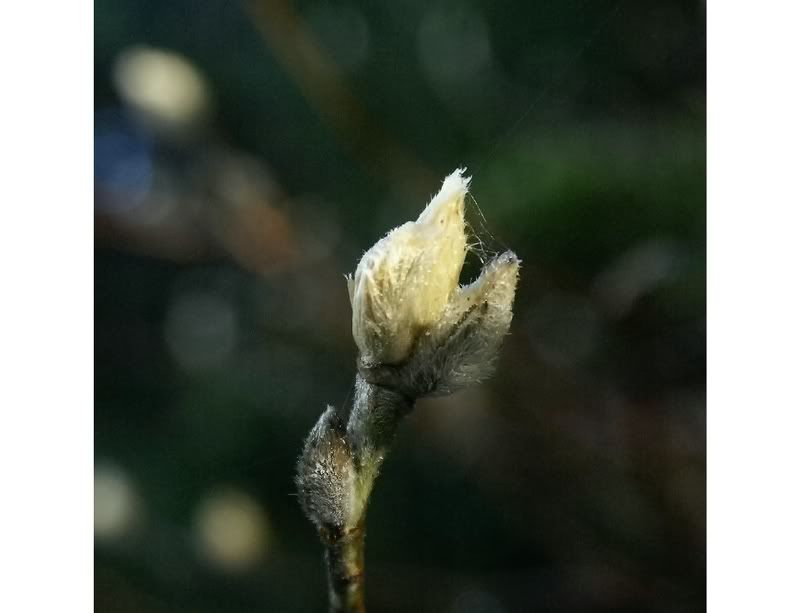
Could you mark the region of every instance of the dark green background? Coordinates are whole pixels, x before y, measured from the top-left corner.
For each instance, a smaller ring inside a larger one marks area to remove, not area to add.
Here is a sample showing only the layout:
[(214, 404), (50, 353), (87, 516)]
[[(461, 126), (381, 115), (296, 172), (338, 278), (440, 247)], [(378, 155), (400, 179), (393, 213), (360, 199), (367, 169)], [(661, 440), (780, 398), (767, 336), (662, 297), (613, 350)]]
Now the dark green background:
[[(447, 173), (464, 164), (474, 179), (468, 217), (481, 243), (462, 281), (477, 270), (477, 257), (510, 247), (524, 260), (513, 321), (494, 379), (450, 398), (422, 402), (403, 425), (373, 497), (368, 520), (367, 597), (370, 611), (489, 613), (528, 611), (704, 611), (705, 607), (705, 3), (629, 1), (498, 2), (240, 3), (212, 1), (97, 0), (95, 4), (95, 251), (96, 460), (124, 474), (139, 499), (137, 521), (117, 538), (96, 540), (95, 594), (97, 611), (164, 612), (321, 611), (326, 606), (321, 550), (293, 495), (293, 465), (303, 438), (326, 403), (346, 403), (355, 370), (344, 274), (353, 270), (361, 253), (388, 229), (416, 216)], [(118, 53), (139, 44), (179, 53), (207, 78), (215, 107), (204, 126), (179, 137), (141, 122), (118, 95), (111, 74)], [(236, 572), (218, 568), (198, 551), (194, 517), (200, 505), (222, 487), (250, 495), (268, 517), (270, 540), (262, 559)], [(120, 182), (119, 165), (132, 158), (146, 169)], [(318, 52), (308, 64), (302, 51), (309, 40)]]

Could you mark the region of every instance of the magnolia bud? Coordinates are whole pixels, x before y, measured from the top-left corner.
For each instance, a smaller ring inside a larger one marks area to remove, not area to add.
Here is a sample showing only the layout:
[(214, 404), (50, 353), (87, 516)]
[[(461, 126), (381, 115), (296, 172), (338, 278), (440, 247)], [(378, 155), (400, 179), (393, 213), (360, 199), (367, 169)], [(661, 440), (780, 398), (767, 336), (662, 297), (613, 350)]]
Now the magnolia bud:
[(442, 187), (416, 220), (395, 228), (364, 254), (348, 284), (352, 309), (352, 331), (359, 353), (353, 404), (346, 428), (333, 407), (328, 407), (310, 433), (298, 464), (297, 483), (302, 508), (316, 525), (327, 550), (331, 611), (363, 611), (363, 550), (364, 516), (372, 487), (400, 422), (422, 396), (448, 393), (489, 376), (500, 344), (509, 329), (520, 261), (510, 250), (491, 261), (471, 285), (459, 287), (459, 278), (467, 250), (463, 202), (470, 182), (461, 168), (445, 178)]
[(354, 278), (347, 278), (353, 313), (352, 323), (353, 335), (363, 362), (370, 364), (397, 364), (407, 359), (418, 336), (433, 327), (439, 320), (452, 294), (456, 289), (466, 253), (464, 202), (470, 179), (463, 177), (463, 169), (458, 169), (446, 178), (438, 194), (434, 197), (415, 222), (408, 222), (390, 232), (365, 253), (357, 267)]
[(359, 370), (366, 381), (399, 391), (407, 398), (445, 394), (486, 378), (491, 374), (498, 349), (509, 328), (520, 262), (514, 252), (508, 251), (485, 265), (478, 280), (462, 288), (457, 283), (466, 252), (464, 200), (470, 182), (459, 169), (445, 179), (442, 188), (415, 222), (409, 222), (393, 230), (366, 253), (358, 265), (354, 279), (348, 279), (353, 311), (353, 335), (360, 351)]
[(356, 483), (357, 477), (352, 450), (346, 437), (345, 426), (338, 417), (334, 408), (330, 405), (321, 416), (309, 435), (298, 463), (296, 481), (301, 504), (307, 516), (321, 529), (332, 530), (340, 530), (352, 524), (361, 514), (361, 507), (357, 508)]

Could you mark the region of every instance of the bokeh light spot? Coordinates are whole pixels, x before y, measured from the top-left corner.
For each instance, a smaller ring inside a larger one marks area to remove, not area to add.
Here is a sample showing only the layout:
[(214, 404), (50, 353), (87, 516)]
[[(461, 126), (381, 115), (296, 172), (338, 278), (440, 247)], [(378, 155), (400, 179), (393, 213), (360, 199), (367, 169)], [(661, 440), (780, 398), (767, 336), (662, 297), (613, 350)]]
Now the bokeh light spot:
[(569, 295), (555, 292), (546, 295), (529, 310), (526, 320), (526, 326), (529, 338), (535, 352), (545, 363), (558, 368), (569, 368), (576, 367), (594, 351), (599, 339), (601, 320), (597, 312), (589, 302), (576, 295)]
[(423, 17), (418, 32), (418, 49), (419, 59), (429, 79), (434, 83), (441, 81), (450, 82), (463, 82), (473, 77), (490, 64), (491, 58), (491, 48), (489, 30), (483, 15), (470, 7), (449, 4), (435, 6), (429, 9)]
[(119, 93), (125, 102), (144, 119), (157, 128), (181, 130), (189, 127), (203, 117), (210, 108), (210, 90), (204, 78), (197, 69), (184, 57), (172, 52), (137, 45), (124, 51), (116, 59), (113, 70), (113, 79)]
[(136, 208), (144, 201), (151, 189), (153, 178), (153, 166), (149, 143), (121, 113), (110, 111), (103, 111), (95, 114), (94, 154), (94, 174), (99, 194), (95, 205), (110, 213), (123, 213)]
[(231, 357), (237, 345), (238, 331), (237, 317), (233, 305), (224, 297), (215, 293), (199, 291), (187, 291), (174, 298), (166, 317), (164, 333), (167, 345), (172, 355), (181, 367), (188, 372), (202, 371), (218, 367)]
[(113, 541), (125, 535), (133, 525), (137, 514), (137, 495), (127, 475), (119, 467), (109, 464), (102, 463), (95, 466), (94, 481), (94, 531), (95, 539), (99, 541)]
[(202, 555), (210, 562), (226, 570), (233, 571), (242, 570), (253, 565), (266, 554), (269, 543), (269, 527), (267, 517), (260, 505), (248, 495), (240, 491), (232, 489), (222, 489), (211, 493), (197, 508), (194, 519), (195, 536)]

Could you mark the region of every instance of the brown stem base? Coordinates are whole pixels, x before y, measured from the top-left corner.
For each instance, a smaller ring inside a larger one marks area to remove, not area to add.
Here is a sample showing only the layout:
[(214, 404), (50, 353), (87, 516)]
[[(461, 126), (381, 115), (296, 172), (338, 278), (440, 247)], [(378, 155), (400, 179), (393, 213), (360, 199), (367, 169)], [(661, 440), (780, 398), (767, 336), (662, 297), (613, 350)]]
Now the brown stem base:
[(326, 545), (326, 553), (325, 557), (328, 573), (330, 613), (365, 613), (364, 586), (364, 531), (362, 525), (354, 529), (345, 534), (334, 535), (329, 533), (322, 535)]

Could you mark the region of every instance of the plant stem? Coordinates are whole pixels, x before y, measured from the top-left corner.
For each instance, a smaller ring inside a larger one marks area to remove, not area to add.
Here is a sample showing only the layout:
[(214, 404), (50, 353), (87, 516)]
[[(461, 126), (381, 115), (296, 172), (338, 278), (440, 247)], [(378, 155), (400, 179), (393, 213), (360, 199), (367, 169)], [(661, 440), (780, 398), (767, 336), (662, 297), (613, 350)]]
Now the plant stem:
[(391, 388), (369, 383), (360, 373), (356, 375), (354, 399), (348, 422), (347, 432), (362, 470), (369, 464), (374, 463), (380, 464), (392, 441), (402, 418), (412, 410), (414, 403), (413, 399), (408, 398)]
[(325, 542), (329, 589), (329, 612), (334, 613), (365, 613), (364, 586), (364, 536), (363, 523), (347, 533), (331, 534), (323, 534), (322, 537)]
[(394, 390), (369, 383), (359, 374), (356, 378), (354, 399), (348, 420), (347, 435), (354, 452), (357, 475), (357, 483), (354, 493), (359, 502), (360, 513), (352, 518), (353, 524), (341, 526), (325, 526), (320, 529), (320, 536), (326, 548), (326, 561), (328, 574), (330, 613), (365, 613), (364, 588), (364, 526), (369, 497), (386, 453), (401, 420), (413, 408), (413, 401)]

